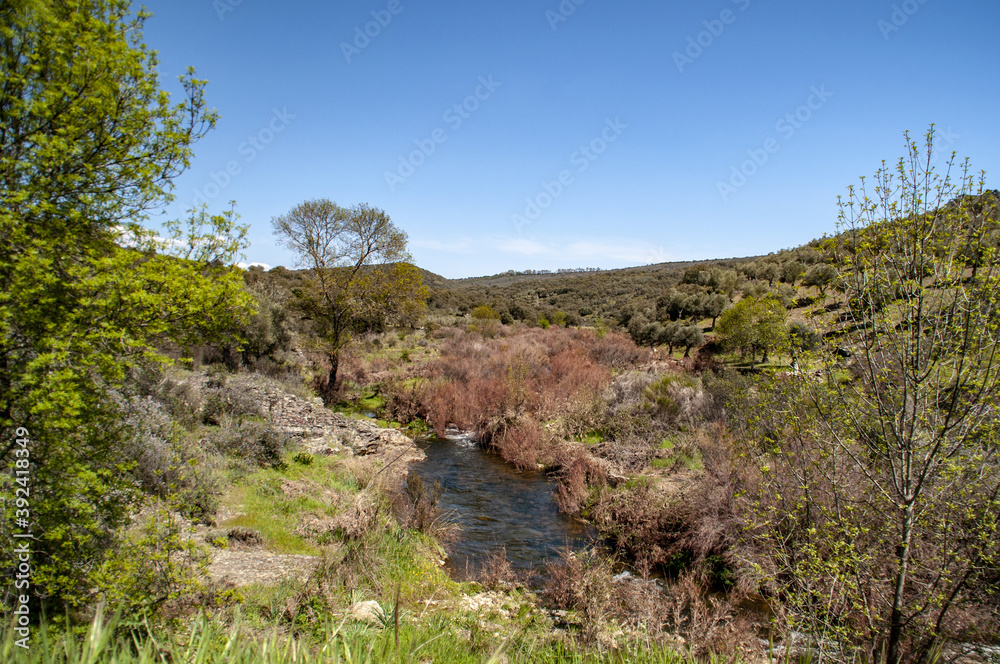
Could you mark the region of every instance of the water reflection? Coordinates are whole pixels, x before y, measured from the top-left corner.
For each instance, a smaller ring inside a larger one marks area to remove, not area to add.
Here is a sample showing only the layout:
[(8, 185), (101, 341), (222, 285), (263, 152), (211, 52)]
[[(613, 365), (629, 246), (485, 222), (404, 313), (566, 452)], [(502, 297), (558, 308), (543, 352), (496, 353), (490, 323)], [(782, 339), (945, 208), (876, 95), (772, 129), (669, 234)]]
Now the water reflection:
[(417, 441), (428, 458), (411, 466), (411, 472), (416, 472), (425, 483), (438, 482), (442, 485), (441, 508), (453, 511), (453, 519), (462, 527), (458, 539), (447, 546), (449, 554), (447, 566), (456, 578), (465, 578), (478, 569), (489, 552), (505, 547), (508, 560), (519, 571), (543, 572), (545, 563), (554, 559), (566, 545), (581, 548), (594, 540), (596, 534), (593, 528), (581, 521), (560, 514), (552, 494), (555, 484), (539, 471), (521, 472), (495, 454), (487, 453), (466, 435), (454, 431), (443, 438), (430, 437)]

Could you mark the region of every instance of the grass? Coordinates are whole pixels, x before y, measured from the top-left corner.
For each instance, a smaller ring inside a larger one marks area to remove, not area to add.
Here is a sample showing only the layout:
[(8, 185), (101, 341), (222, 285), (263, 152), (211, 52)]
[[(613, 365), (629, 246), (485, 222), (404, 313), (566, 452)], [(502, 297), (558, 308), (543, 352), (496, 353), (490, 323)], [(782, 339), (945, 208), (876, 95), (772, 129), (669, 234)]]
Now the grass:
[[(292, 554), (320, 555), (323, 550), (295, 532), (303, 514), (333, 517), (338, 512), (335, 508), (318, 497), (323, 491), (355, 493), (358, 489), (357, 482), (340, 469), (335, 457), (313, 456), (307, 465), (297, 461), (289, 454), (283, 469), (263, 469), (241, 479), (227, 491), (222, 500), (224, 505), (241, 514), (219, 524), (224, 527), (240, 526), (256, 530), (263, 535), (270, 549), (277, 553)], [(285, 482), (301, 482), (310, 487), (310, 491), (297, 495), (286, 495), (282, 488)]]
[(639, 641), (605, 652), (583, 648), (568, 640), (544, 640), (531, 633), (511, 634), (499, 639), (473, 615), (428, 617), (380, 626), (359, 625), (325, 619), (317, 636), (293, 635), (276, 628), (261, 632), (241, 622), (225, 625), (204, 614), (195, 618), (178, 630), (164, 633), (150, 628), (129, 633), (118, 630), (118, 618), (105, 619), (99, 611), (82, 638), (36, 626), (28, 650), (14, 645), (16, 635), (11, 627), (0, 628), (0, 653), (4, 662), (21, 664), (159, 664), (166, 661), (190, 664), (373, 664), (377, 662), (456, 664), (522, 664), (609, 664), (626, 662), (640, 664), (680, 664), (691, 660), (669, 648)]

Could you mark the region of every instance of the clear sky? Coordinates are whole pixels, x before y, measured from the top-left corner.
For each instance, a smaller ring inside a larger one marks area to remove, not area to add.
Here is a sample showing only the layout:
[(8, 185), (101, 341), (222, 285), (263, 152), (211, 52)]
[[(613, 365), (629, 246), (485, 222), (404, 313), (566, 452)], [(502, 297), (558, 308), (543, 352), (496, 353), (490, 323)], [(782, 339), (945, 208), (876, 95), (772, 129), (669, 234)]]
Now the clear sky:
[(270, 220), (306, 200), (325, 197), (345, 206), (366, 202), (384, 209), (407, 235), (417, 265), (450, 278), (493, 274), (511, 269), (610, 268), (667, 261), (755, 255), (798, 245), (835, 229), (837, 195), (902, 152), (904, 129), (919, 137), (935, 122), (943, 151), (954, 150), (990, 175), (990, 187), (1000, 188), (1000, 4), (997, 0), (715, 0), (699, 2), (672, 0), (483, 0), (458, 3), (423, 0), (294, 1), (260, 0), (147, 0), (146, 44), (160, 52), (162, 82), (169, 91), (189, 64), (208, 82), (208, 102), (222, 114), (217, 129), (196, 145), (193, 167), (177, 181), (172, 216), (203, 200), (216, 212), (233, 200), (252, 233), (246, 261), (291, 266), (295, 258), (274, 243)]

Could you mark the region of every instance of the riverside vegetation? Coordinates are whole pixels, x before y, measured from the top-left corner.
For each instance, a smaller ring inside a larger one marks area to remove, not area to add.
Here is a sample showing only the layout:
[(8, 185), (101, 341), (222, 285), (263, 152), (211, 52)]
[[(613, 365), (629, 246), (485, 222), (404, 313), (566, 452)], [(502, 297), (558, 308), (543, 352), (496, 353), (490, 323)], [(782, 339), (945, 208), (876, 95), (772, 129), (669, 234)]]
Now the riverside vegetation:
[[(16, 427), (31, 431), (31, 649), (22, 649), (12, 621), (0, 636), (4, 661), (45, 662), (668, 662), (698, 660), (995, 661), (1000, 651), (1000, 465), (997, 440), (1000, 197), (962, 163), (934, 172), (933, 127), (921, 147), (907, 137), (905, 157), (844, 197), (838, 234), (768, 256), (603, 272), (504, 275), (451, 282), (409, 265), (404, 233), (378, 208), (309, 200), (273, 221), (277, 234), (302, 260), (304, 271), (233, 268), (246, 236), (233, 211), (215, 215), (198, 209), (157, 236), (142, 225), (191, 158), (191, 145), (215, 124), (193, 72), (183, 79), (184, 99), (174, 107), (158, 87), (155, 56), (139, 38), (145, 15), (119, 0), (77, 3), (16, 2), (3, 4), (0, 173), (0, 419), (3, 468), (14, 467)], [(442, 569), (449, 539), (460, 536), (437, 505), (439, 491), (406, 470), (421, 451), (404, 435), (459, 426), (513, 465), (550, 473), (561, 510), (594, 523), (608, 546), (563, 553), (540, 585), (513, 570), (500, 551), (482, 563), (473, 581), (455, 582)], [(1, 565), (12, 579), (15, 475), (4, 472)], [(19, 601), (9, 583), (2, 589), (5, 610)]]

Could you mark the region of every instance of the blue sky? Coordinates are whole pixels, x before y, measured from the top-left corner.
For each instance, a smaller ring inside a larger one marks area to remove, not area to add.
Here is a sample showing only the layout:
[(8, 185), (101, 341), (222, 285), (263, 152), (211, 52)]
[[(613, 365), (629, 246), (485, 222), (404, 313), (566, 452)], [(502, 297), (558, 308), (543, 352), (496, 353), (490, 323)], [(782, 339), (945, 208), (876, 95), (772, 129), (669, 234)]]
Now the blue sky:
[(610, 268), (667, 261), (755, 255), (795, 246), (835, 229), (838, 193), (902, 154), (904, 129), (919, 137), (935, 122), (943, 151), (955, 151), (989, 174), (990, 187), (1000, 188), (1000, 40), (1000, 4), (993, 0), (772, 0), (651, 1), (569, 0), (515, 0), (448, 3), (419, 0), (296, 1), (240, 0), (149, 0), (145, 41), (160, 52), (162, 82), (169, 91), (188, 64), (209, 81), (207, 99), (222, 115), (217, 129), (196, 145), (193, 167), (177, 180), (171, 217), (204, 200), (216, 212), (233, 200), (252, 233), (247, 261), (292, 266), (295, 258), (274, 243), (270, 221), (306, 199), (329, 198), (344, 206), (366, 202), (384, 209), (407, 235), (417, 265), (451, 278), (492, 274), (511, 269)]

